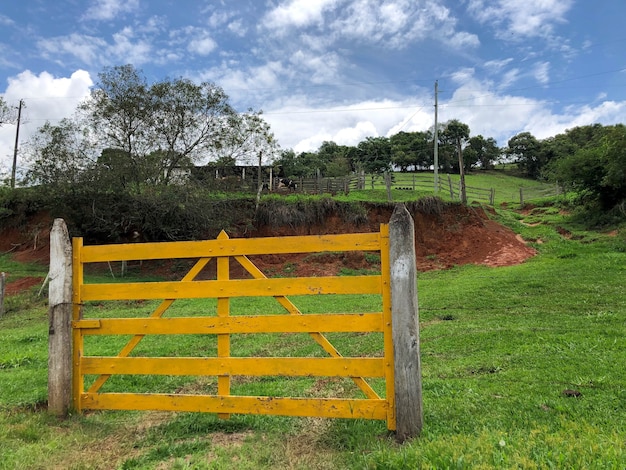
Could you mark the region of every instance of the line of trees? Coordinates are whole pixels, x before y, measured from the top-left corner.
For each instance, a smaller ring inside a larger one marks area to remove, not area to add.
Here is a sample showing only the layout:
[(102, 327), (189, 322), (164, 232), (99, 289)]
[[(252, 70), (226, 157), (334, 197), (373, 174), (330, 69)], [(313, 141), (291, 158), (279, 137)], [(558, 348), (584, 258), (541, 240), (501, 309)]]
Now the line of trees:
[[(579, 194), (581, 203), (607, 211), (617, 208), (626, 215), (626, 127), (622, 124), (607, 126), (597, 124), (577, 127), (543, 140), (538, 139), (529, 132), (522, 132), (509, 139), (506, 147), (499, 147), (493, 137), (471, 136), (469, 126), (457, 120), (452, 120), (440, 125), (438, 133), (439, 171), (459, 174), (462, 165), (465, 172), (478, 168), (493, 169), (497, 163), (510, 163), (515, 165), (519, 175), (533, 179), (557, 182), (567, 191), (573, 191)], [(390, 137), (368, 137), (355, 146), (344, 146), (331, 142), (324, 142), (316, 152), (303, 152), (297, 155), (291, 150), (284, 151), (276, 163), (281, 165), (285, 174), (292, 177), (303, 177), (318, 173), (327, 176), (342, 176), (353, 172), (380, 173), (394, 169), (402, 171), (418, 171), (433, 168), (434, 133), (432, 129), (428, 131), (401, 132)]]
[(26, 184), (71, 189), (82, 184), (94, 185), (103, 190), (113, 190), (139, 194), (146, 188), (169, 186), (179, 175), (188, 173), (193, 166), (207, 160), (246, 163), (251, 161), (258, 162), (259, 154), (267, 161), (274, 159), (278, 146), (268, 124), (263, 119), (261, 113), (250, 110), (241, 114), (235, 111), (223, 89), (213, 83), (205, 82), (196, 84), (186, 78), (167, 79), (148, 84), (142, 73), (129, 64), (104, 69), (89, 97), (80, 104), (74, 117), (62, 120), (57, 124), (45, 123), (26, 147), (30, 166), (26, 174)]
[[(29, 164), (25, 183), (73, 192), (82, 185), (105, 191), (141, 194), (147, 189), (169, 187), (181, 174), (186, 175), (196, 166), (210, 162), (227, 168), (240, 164), (273, 164), (287, 177), (326, 176), (343, 176), (353, 172), (380, 173), (394, 169), (411, 172), (433, 168), (434, 130), (398, 133), (389, 137), (369, 137), (352, 147), (325, 141), (317, 151), (296, 154), (292, 149), (279, 152), (276, 140), (260, 112), (250, 110), (242, 113), (234, 111), (224, 90), (210, 82), (197, 84), (185, 79), (166, 79), (149, 84), (141, 72), (129, 65), (104, 68), (90, 96), (78, 108), (74, 116), (55, 124), (45, 123), (26, 147)], [(438, 131), (438, 169), (443, 172), (462, 173), (478, 168), (491, 169), (499, 162), (513, 162), (521, 175), (530, 178), (558, 181), (565, 189), (575, 190), (586, 204), (596, 204), (603, 210), (626, 206), (626, 131), (623, 125), (603, 126), (598, 124), (578, 127), (541, 141), (528, 132), (516, 134), (501, 148), (492, 137), (471, 136), (469, 126), (456, 119), (440, 124)], [(10, 118), (10, 109), (0, 99), (0, 124)]]
[[(394, 169), (402, 171), (413, 171), (426, 170), (433, 167), (434, 131), (431, 129), (427, 131), (407, 132), (400, 132), (390, 137), (368, 137), (356, 146), (344, 146), (331, 141), (323, 142), (317, 151), (296, 153), (291, 150), (283, 151), (277, 163), (282, 167), (285, 174), (291, 177), (304, 177), (319, 173), (325, 176), (343, 176), (353, 172), (380, 173)], [(501, 157), (501, 151), (494, 138), (486, 138), (480, 135), (470, 137), (470, 127), (456, 119), (439, 125), (438, 161), (440, 169), (447, 172), (459, 172), (460, 164), (457, 157), (460, 146), (462, 150), (463, 164), (466, 171), (479, 167), (491, 170)]]

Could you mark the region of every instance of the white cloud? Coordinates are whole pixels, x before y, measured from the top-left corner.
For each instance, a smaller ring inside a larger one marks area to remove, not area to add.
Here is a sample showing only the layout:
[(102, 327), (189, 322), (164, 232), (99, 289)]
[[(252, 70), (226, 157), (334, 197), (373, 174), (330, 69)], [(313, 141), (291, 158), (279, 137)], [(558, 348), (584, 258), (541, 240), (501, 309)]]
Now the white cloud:
[(534, 65), (533, 75), (538, 82), (545, 85), (549, 82), (550, 78), (549, 74), (550, 64), (549, 62), (541, 62)]
[(228, 24), (228, 30), (235, 35), (239, 37), (243, 37), (245, 36), (247, 32), (247, 28), (244, 24), (242, 20), (238, 19), (233, 21)]
[(300, 38), (311, 29), (315, 29), (320, 44), (328, 45), (344, 40), (373, 44), (383, 48), (404, 49), (419, 40), (432, 37), (437, 38), (455, 49), (460, 49), (477, 46), (480, 42), (475, 34), (457, 30), (457, 20), (452, 15), (449, 9), (434, 0), (425, 0), (418, 2), (411, 0), (324, 0), (313, 2), (306, 0), (293, 0), (280, 4), (265, 15), (261, 22), (261, 27), (281, 37), (294, 34), (294, 30), (298, 30)]
[(38, 41), (37, 45), (45, 58), (51, 59), (63, 64), (62, 56), (67, 55), (75, 57), (83, 64), (91, 66), (100, 66), (112, 63), (131, 63), (139, 65), (152, 61), (155, 57), (151, 43), (147, 38), (139, 37), (131, 27), (126, 27), (113, 34), (113, 42), (109, 43), (102, 38), (74, 33), (67, 36), (56, 37)]
[(275, 30), (281, 34), (285, 34), (290, 28), (303, 28), (312, 25), (321, 25), (324, 11), (335, 6), (338, 2), (335, 0), (319, 0), (315, 1), (305, 0), (291, 0), (278, 6), (266, 14), (261, 22), (262, 26), (271, 30)]
[(519, 80), (520, 76), (520, 71), (517, 67), (504, 73), (501, 77), (499, 85), (499, 89), (505, 89), (509, 87), (517, 81)]
[[(595, 105), (571, 107), (562, 112), (554, 112), (549, 102), (495, 91), (490, 81), (481, 81), (473, 77), (473, 69), (462, 69), (456, 75), (459, 85), (451, 88), (451, 98), (439, 101), (439, 122), (457, 119), (469, 125), (472, 134), (495, 138), (500, 146), (506, 146), (509, 139), (518, 133), (528, 131), (540, 140), (555, 135), (573, 127), (596, 123), (607, 125), (626, 121), (626, 102), (603, 101)], [(417, 98), (422, 105), (416, 109), (413, 101), (381, 100), (357, 102), (347, 106), (326, 106), (314, 103), (305, 97), (293, 97), (282, 104), (265, 110), (264, 116), (284, 149), (291, 148), (297, 152), (317, 150), (323, 141), (333, 141), (342, 145), (356, 145), (367, 137), (390, 136), (399, 132), (427, 131), (434, 124), (434, 113), (431, 104), (433, 98), (426, 89)]]
[(475, 16), (478, 21), (487, 24), (494, 24), (497, 28), (499, 37), (503, 39), (513, 39), (529, 37), (548, 37), (552, 32), (555, 24), (565, 22), (565, 15), (573, 5), (574, 0), (469, 0), (468, 11)]
[(499, 72), (514, 60), (511, 58), (507, 58), (507, 59), (497, 60), (491, 60), (484, 63), (484, 68), (490, 72)]
[(83, 18), (87, 20), (94, 20), (105, 21), (114, 19), (121, 14), (133, 12), (139, 8), (139, 0), (95, 0), (87, 10), (84, 15)]
[(13, 26), (15, 25), (15, 21), (9, 17), (2, 14), (0, 14), (0, 25), (9, 26)]
[(77, 58), (85, 64), (92, 65), (98, 62), (101, 57), (103, 50), (106, 50), (108, 44), (103, 39), (91, 36), (74, 33), (69, 35), (40, 40), (37, 44), (44, 57), (60, 61), (59, 56), (63, 54), (68, 54)]
[[(432, 125), (432, 116), (423, 108), (416, 110), (414, 102), (405, 102), (390, 100), (377, 100), (363, 101), (344, 106), (324, 107), (320, 104), (310, 103), (307, 98), (295, 97), (282, 105), (268, 110), (263, 116), (271, 126), (282, 147), (291, 148), (298, 152), (316, 150), (325, 141), (333, 141), (341, 145), (356, 145), (367, 137), (388, 135), (393, 127), (406, 131), (423, 130)], [(424, 129), (418, 129), (422, 124)]]
[(136, 38), (134, 30), (130, 27), (126, 27), (113, 35), (114, 43), (107, 47), (108, 59), (116, 63), (131, 63), (137, 66), (149, 62), (153, 59), (152, 51), (152, 47), (149, 41), (143, 38)]
[(217, 48), (217, 44), (211, 37), (207, 36), (195, 38), (189, 42), (188, 49), (191, 52), (203, 56), (209, 55), (212, 52)]
[(330, 83), (337, 78), (340, 60), (336, 53), (332, 52), (321, 54), (312, 54), (307, 51), (299, 50), (291, 56), (290, 63), (301, 73), (308, 76), (310, 81), (317, 84)]
[[(83, 70), (77, 70), (68, 77), (56, 77), (45, 71), (37, 75), (28, 70), (8, 79), (8, 86), (3, 95), (5, 100), (11, 105), (17, 105), (20, 99), (24, 100), (25, 106), (23, 110), (19, 149), (23, 149), (23, 145), (47, 120), (55, 124), (62, 119), (73, 115), (79, 102), (86, 98), (93, 83), (90, 74)], [(12, 163), (16, 127), (12, 125), (0, 126), (0, 173), (6, 173)], [(19, 152), (18, 168), (24, 168), (23, 154)]]
[(480, 46), (480, 41), (476, 35), (465, 32), (459, 32), (457, 33), (451, 34), (447, 40), (448, 45), (457, 50), (461, 50), (467, 48), (472, 48)]

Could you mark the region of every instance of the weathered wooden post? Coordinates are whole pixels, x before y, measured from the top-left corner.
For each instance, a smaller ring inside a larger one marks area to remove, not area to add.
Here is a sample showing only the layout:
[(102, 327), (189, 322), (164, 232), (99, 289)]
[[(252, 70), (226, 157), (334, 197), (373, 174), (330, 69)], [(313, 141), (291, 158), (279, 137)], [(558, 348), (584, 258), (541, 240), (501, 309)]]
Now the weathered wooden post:
[(71, 331), (72, 309), (72, 247), (66, 225), (63, 219), (55, 219), (50, 235), (49, 300), (49, 346), (48, 369), (48, 411), (57, 416), (66, 416), (72, 403), (72, 336)]
[(449, 174), (447, 174), (449, 188), (450, 196), (450, 197), (453, 201), (455, 198), (454, 190), (453, 185), (451, 178)]
[(1, 274), (0, 272), (0, 318), (2, 317), (5, 311), (4, 302), (5, 295), (6, 275), (3, 271)]
[(389, 222), (391, 308), (394, 351), (394, 361), (396, 421), (396, 439), (401, 442), (419, 435), (423, 426), (423, 418), (418, 308), (417, 287), (417, 276), (414, 221), (404, 204), (397, 204)]

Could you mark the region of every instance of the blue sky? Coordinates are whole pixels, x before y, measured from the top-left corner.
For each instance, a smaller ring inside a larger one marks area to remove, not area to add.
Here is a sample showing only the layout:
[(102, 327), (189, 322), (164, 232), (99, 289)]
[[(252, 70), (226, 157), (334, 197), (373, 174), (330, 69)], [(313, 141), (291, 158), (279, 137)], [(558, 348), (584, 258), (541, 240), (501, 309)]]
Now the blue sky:
[[(41, 124), (71, 115), (104, 67), (130, 63), (143, 71), (149, 81), (181, 77), (214, 82), (225, 90), (238, 110), (262, 110), (282, 148), (314, 151), (325, 139), (352, 146), (369, 136), (388, 136), (400, 131), (426, 130), (434, 123), (434, 82), (439, 81), (439, 120), (459, 119), (470, 126), (471, 134), (495, 138), (502, 147), (514, 135), (525, 130), (542, 139), (578, 125), (626, 123), (626, 2), (620, 0), (257, 0), (204, 1), (181, 0), (4, 0), (0, 5), (0, 95), (14, 107), (22, 98), (26, 105), (19, 140), (24, 143)], [(0, 173), (7, 171), (13, 155), (15, 125), (0, 127)]]

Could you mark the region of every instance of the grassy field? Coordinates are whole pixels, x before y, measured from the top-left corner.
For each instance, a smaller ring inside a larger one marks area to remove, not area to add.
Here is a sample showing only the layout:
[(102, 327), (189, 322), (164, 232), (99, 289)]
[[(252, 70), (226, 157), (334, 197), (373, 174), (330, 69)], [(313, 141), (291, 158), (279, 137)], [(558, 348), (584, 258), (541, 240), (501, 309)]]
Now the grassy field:
[[(616, 233), (589, 232), (577, 225), (556, 207), (545, 206), (526, 211), (498, 210), (497, 219), (520, 234), (539, 251), (538, 256), (519, 266), (495, 268), (468, 266), (419, 274), (419, 291), (425, 428), (420, 438), (398, 446), (382, 421), (332, 420), (234, 415), (227, 421), (208, 414), (140, 412), (88, 412), (61, 421), (45, 413), (47, 370), (47, 324), (45, 299), (36, 297), (37, 289), (11, 298), (0, 324), (0, 469), (154, 469), (278, 469), (396, 469), (421, 468), (462, 469), (521, 468), (626, 469), (626, 264), (626, 235), (624, 227)], [(319, 354), (319, 350), (295, 335), (268, 336), (239, 338), (232, 347), (242, 354)], [(263, 394), (319, 391), (320, 383), (306, 377), (290, 381), (266, 378), (236, 382), (239, 393)], [(302, 305), (303, 311), (366, 311), (376, 309), (378, 298), (316, 297), (314, 303)], [(208, 355), (215, 350), (214, 340), (191, 336), (171, 344), (155, 341), (142, 344), (145, 353), (186, 354), (199, 349)], [(210, 377), (198, 380), (165, 377), (148, 384), (156, 390), (212, 390), (216, 384)], [(380, 341), (374, 336), (347, 336), (332, 338), (345, 351), (374, 354)], [(148, 304), (130, 302), (108, 306), (90, 305), (94, 316), (130, 315), (150, 308)], [(16, 266), (6, 254), (0, 257), (0, 270), (45, 276), (45, 266)], [(211, 314), (215, 306), (181, 301), (172, 314), (187, 315), (201, 309)], [(235, 306), (241, 313), (264, 311), (267, 300), (246, 299)], [(327, 380), (322, 393), (348, 395), (354, 391), (342, 381)], [(112, 390), (146, 386), (146, 382), (108, 383)], [(90, 347), (104, 352), (119, 346), (95, 341)]]
[[(510, 171), (496, 170), (485, 171), (477, 170), (465, 176), (468, 197), (468, 201), (489, 202), (489, 190), (494, 190), (494, 204), (511, 203), (520, 203), (520, 187), (524, 201), (533, 201), (556, 195), (557, 191), (556, 185), (520, 177), (514, 176)], [(434, 176), (433, 172), (405, 173), (395, 172), (393, 176), (391, 195), (393, 201), (403, 201), (414, 200), (418, 197), (433, 195), (434, 191)], [(368, 176), (365, 190), (353, 190), (346, 196), (336, 195), (337, 199), (370, 201), (373, 197), (378, 200), (387, 200), (387, 194), (383, 177), (376, 178), (372, 187), (371, 177)], [(455, 200), (459, 200), (459, 174), (448, 175), (439, 173), (440, 180), (438, 196), (445, 200), (451, 200), (449, 188), (449, 181), (454, 186)]]

